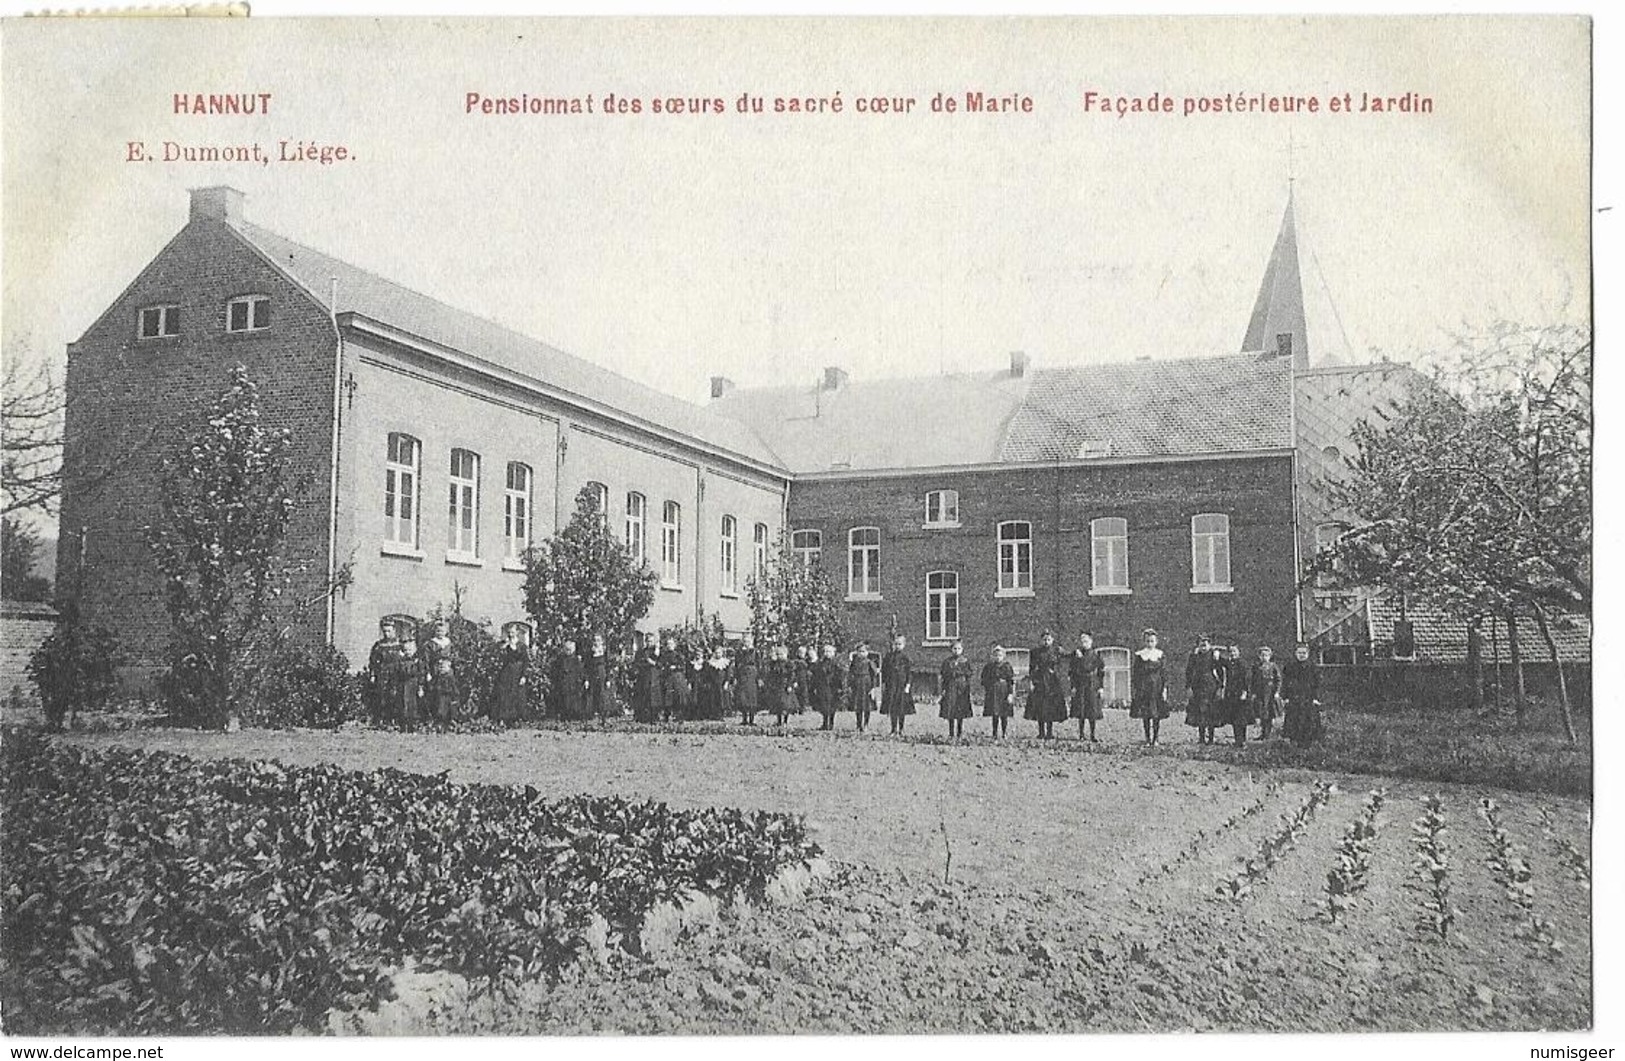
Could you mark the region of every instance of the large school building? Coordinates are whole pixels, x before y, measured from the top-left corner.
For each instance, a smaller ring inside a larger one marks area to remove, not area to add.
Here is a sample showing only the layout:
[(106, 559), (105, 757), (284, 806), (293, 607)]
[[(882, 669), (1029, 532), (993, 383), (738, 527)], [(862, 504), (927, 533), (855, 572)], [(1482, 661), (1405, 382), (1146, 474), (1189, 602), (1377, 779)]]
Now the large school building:
[(522, 618), (520, 552), (567, 522), (578, 490), (591, 488), (629, 550), (656, 573), (659, 586), (647, 628), (716, 615), (730, 631), (747, 625), (746, 585), (785, 532), (800, 559), (824, 565), (840, 588), (847, 629), (874, 641), (894, 628), (908, 635), (924, 673), (960, 638), (974, 657), (1003, 642), (1020, 665), (1045, 628), (1067, 642), (1086, 629), (1106, 651), (1111, 696), (1126, 695), (1128, 653), (1148, 626), (1179, 650), (1204, 631), (1247, 648), (1315, 639), (1331, 663), (1369, 661), (1373, 650), (1368, 597), (1299, 586), (1304, 558), (1349, 525), (1319, 486), (1350, 452), (1353, 424), (1402, 397), (1414, 374), (1397, 364), (1315, 365), (1310, 356), (1291, 200), (1238, 348), (1191, 357), (1044, 368), (1020, 352), (985, 373), (861, 381), (832, 366), (816, 385), (741, 389), (718, 377), (705, 407), (679, 400), (251, 224), (240, 192), (219, 186), (192, 192), (188, 221), (68, 351), (69, 433), (94, 441), (73, 459), (120, 468), (63, 497), (58, 572), (90, 615), (119, 629), (140, 670), (161, 666), (168, 632), (159, 578), (139, 529), (155, 521), (159, 467), (241, 363), (259, 386), (267, 418), (294, 431), (297, 469), (313, 487), (291, 530), (290, 549), (308, 564), (301, 598), (319, 598), (331, 571), (348, 562), (355, 580), (345, 593), (288, 617), (295, 634), (362, 660), (384, 614), (420, 615), (460, 593), (465, 614), (501, 622)]

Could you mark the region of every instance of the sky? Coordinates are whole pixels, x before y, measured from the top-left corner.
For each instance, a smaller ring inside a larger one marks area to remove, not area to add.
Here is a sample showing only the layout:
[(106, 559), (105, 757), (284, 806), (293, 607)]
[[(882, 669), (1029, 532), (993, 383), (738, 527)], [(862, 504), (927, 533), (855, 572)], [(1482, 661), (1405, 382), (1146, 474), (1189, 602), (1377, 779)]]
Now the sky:
[[(1586, 319), (1589, 312), (1589, 25), (1581, 18), (1474, 17), (1418, 19), (731, 20), (558, 22), (423, 20), (9, 23), (3, 38), (3, 339), (6, 356), (58, 357), (185, 222), (188, 188), (226, 182), (246, 192), (249, 220), (672, 393), (701, 402), (713, 373), (747, 385), (809, 383), (824, 365), (842, 365), (858, 379), (996, 368), (1021, 349), (1039, 365), (1220, 354), (1237, 350), (1291, 184), (1297, 205), (1312, 354), (1317, 360), (1409, 359), (1502, 318), (1531, 323)], [(275, 146), (282, 138), (345, 145), (355, 158), (338, 164), (126, 163), (126, 142)], [(1185, 96), (1317, 95), (1320, 114), (1182, 115)], [(466, 113), (466, 94), (595, 97), (594, 115), (490, 116)], [(271, 92), (270, 114), (254, 118), (174, 115), (174, 92)], [(605, 95), (720, 97), (726, 115), (602, 114)], [(1430, 96), (1433, 114), (1328, 114), (1331, 95)], [(933, 95), (1030, 95), (1030, 114), (932, 113)], [(1161, 93), (1176, 100), (1176, 113), (1117, 117), (1084, 109), (1088, 89), (1113, 97)], [(775, 97), (831, 97), (840, 91), (842, 114), (772, 114)], [(854, 102), (872, 96), (915, 98), (913, 114), (858, 114)], [(735, 113), (741, 92), (763, 96), (766, 114)]]

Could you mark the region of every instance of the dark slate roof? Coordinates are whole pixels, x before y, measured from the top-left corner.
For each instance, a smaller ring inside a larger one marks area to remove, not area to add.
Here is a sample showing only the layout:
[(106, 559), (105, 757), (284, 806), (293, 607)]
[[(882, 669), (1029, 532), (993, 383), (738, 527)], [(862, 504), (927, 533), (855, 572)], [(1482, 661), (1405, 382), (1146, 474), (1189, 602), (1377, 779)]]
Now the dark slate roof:
[(1245, 354), (1175, 360), (1149, 360), (1058, 368), (1036, 372), (1024, 401), (1012, 420), (1000, 452), (1001, 460), (1010, 462), (1076, 459), (1087, 444), (1106, 444), (1112, 457), (1202, 455), (1292, 448), (1292, 365), (1285, 359)]
[[(1408, 601), (1405, 611), (1412, 623), (1418, 662), (1453, 664), (1466, 662), (1467, 623), (1425, 602)], [(1559, 658), (1565, 663), (1591, 661), (1592, 623), (1587, 615), (1554, 615), (1549, 622)], [(1398, 598), (1384, 596), (1370, 600), (1370, 638), (1374, 655), (1387, 658), (1391, 651), (1394, 622), (1401, 616)], [(1518, 647), (1525, 663), (1549, 663), (1550, 652), (1533, 617), (1524, 617), (1518, 623)], [(1512, 660), (1506, 623), (1499, 619), (1493, 632), (1487, 619), (1483, 631), (1483, 659), (1488, 664), (1495, 664), (1498, 649), (1500, 662), (1509, 664)]]
[[(351, 312), (546, 384), (635, 419), (690, 438), (714, 448), (770, 466), (784, 467), (772, 450), (745, 424), (633, 381), (563, 351), (246, 222), (236, 221), (230, 227), (334, 314)], [(337, 281), (337, 305), (331, 305), (334, 277)]]
[(998, 461), (1008, 422), (1019, 406), (1029, 380), (1002, 371), (926, 377), (849, 382), (834, 390), (823, 390), (812, 384), (795, 387), (739, 388), (712, 402), (710, 408), (740, 420), (761, 435), (794, 473), (809, 473), (840, 469), (875, 470), (991, 463)]

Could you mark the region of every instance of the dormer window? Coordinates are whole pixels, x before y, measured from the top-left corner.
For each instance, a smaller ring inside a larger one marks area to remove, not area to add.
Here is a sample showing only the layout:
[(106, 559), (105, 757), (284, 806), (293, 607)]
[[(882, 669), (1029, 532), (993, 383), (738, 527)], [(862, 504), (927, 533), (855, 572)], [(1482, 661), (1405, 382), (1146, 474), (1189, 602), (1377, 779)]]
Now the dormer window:
[(227, 302), (226, 331), (233, 333), (256, 331), (270, 327), (270, 298), (254, 295), (235, 298)]
[(179, 336), (180, 331), (180, 308), (176, 305), (161, 305), (141, 308), (138, 315), (138, 334), (141, 339), (152, 339)]
[(1079, 459), (1098, 459), (1112, 456), (1112, 444), (1110, 440), (1096, 439), (1086, 439), (1079, 444), (1077, 455)]

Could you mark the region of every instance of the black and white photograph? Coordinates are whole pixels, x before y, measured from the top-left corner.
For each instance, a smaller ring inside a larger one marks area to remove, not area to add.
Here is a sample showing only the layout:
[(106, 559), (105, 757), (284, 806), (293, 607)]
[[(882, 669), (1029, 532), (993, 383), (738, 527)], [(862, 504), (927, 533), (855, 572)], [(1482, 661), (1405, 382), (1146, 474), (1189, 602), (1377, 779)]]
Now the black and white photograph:
[(1503, 1033), (1473, 1042), (1506, 1056), (1612, 1045), (1598, 966), (1618, 970), (1619, 814), (1595, 800), (1594, 594), (1593, 228), (1610, 217), (1593, 187), (1593, 28), (1585, 15), (1014, 17), (7, 18), (0, 26), (0, 318), (4, 543), (0, 591), (0, 1031), (19, 1045), (230, 1037), (455, 1037), (1109, 1035), (1118, 1050), (1194, 1031), (1204, 1047), (1299, 1032), (1293, 1050), (1423, 1049), (1352, 1033)]

